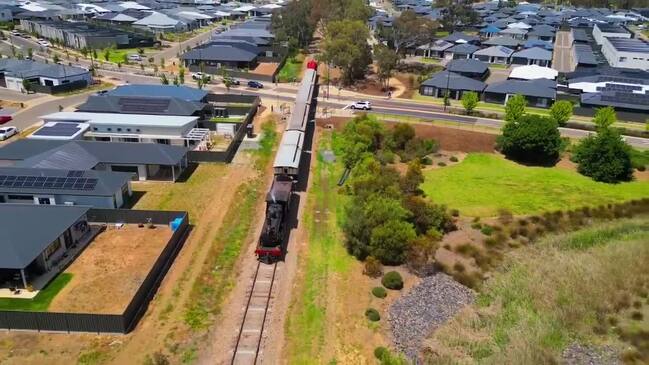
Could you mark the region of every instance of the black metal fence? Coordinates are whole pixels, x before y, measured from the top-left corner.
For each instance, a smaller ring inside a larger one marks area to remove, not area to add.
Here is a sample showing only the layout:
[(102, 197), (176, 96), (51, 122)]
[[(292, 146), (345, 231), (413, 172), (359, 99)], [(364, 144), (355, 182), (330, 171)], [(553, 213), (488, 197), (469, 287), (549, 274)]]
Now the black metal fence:
[(54, 86), (46, 86), (38, 84), (31, 84), (31, 91), (39, 93), (55, 94), (60, 93), (76, 90), (82, 89), (88, 86), (88, 82), (85, 80), (78, 80), (72, 82), (58, 85)]
[[(189, 230), (189, 217), (187, 212), (178, 211), (111, 210), (107, 209), (90, 209), (87, 214), (88, 220), (93, 223), (129, 223), (133, 224), (144, 223), (149, 221), (155, 224), (168, 224), (176, 218), (182, 218), (181, 223), (168, 242), (122, 314), (63, 313), (59, 312), (9, 311), (0, 311), (0, 328), (11, 330), (25, 330), (63, 332), (128, 333), (133, 329), (146, 310), (157, 289), (179, 251), (182, 247)], [(104, 300), (107, 298), (97, 298), (97, 300)]]
[(228, 148), (224, 151), (189, 151), (187, 154), (188, 161), (193, 163), (210, 162), (221, 162), (230, 163), (234, 157), (243, 139), (247, 132), (247, 126), (251, 124), (257, 112), (260, 102), (260, 98), (252, 95), (218, 95), (208, 94), (208, 101), (214, 102), (247, 103), (252, 103), (250, 110), (246, 117), (237, 130)]

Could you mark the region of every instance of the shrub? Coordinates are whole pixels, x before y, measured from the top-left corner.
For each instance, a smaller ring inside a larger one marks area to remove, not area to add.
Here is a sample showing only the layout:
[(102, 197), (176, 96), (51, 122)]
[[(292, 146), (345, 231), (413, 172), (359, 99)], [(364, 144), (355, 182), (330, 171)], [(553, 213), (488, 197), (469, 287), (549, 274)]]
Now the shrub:
[(403, 280), (401, 276), (398, 272), (394, 271), (390, 271), (384, 275), (381, 282), (384, 287), (388, 289), (395, 290), (401, 290), (403, 287)]
[(387, 354), (389, 354), (389, 350), (385, 347), (381, 346), (375, 348), (374, 353), (375, 358), (379, 360), (383, 359), (386, 355)]
[(465, 270), (465, 265), (460, 262), (456, 262), (453, 267), (453, 269), (457, 272), (464, 272)]
[(450, 213), (453, 217), (459, 217), (460, 213), (458, 209), (452, 209), (451, 208)]
[(380, 314), (379, 313), (376, 309), (372, 308), (368, 308), (365, 312), (365, 314), (366, 318), (373, 322), (376, 322), (380, 320), (381, 318)]
[(432, 159), (430, 157), (426, 156), (426, 157), (421, 158), (421, 163), (424, 165), (432, 165), (433, 163)]
[(482, 224), (478, 222), (475, 222), (471, 224), (471, 228), (478, 230), (480, 230), (482, 228)]
[(383, 267), (379, 260), (372, 256), (370, 256), (366, 258), (364, 265), (364, 269), (363, 273), (368, 276), (373, 278), (377, 278), (381, 276), (383, 272)]
[(513, 219), (513, 215), (512, 212), (506, 209), (499, 209), (498, 212), (499, 221), (504, 225), (507, 225), (511, 223)]
[(631, 315), (631, 319), (639, 321), (643, 319), (643, 313), (639, 311), (633, 311)]
[(440, 167), (445, 167), (446, 165), (446, 163), (444, 162), (439, 162), (436, 164)]
[(459, 161), (457, 157), (455, 156), (451, 156), (449, 159), (449, 161), (453, 162), (457, 162)]
[(522, 162), (543, 165), (554, 165), (558, 160), (563, 144), (557, 124), (549, 118), (537, 115), (530, 114), (524, 115), (514, 122), (507, 122), (502, 129), (502, 135), (497, 139), (498, 146), (505, 156), (510, 159)]
[(481, 232), (485, 235), (490, 236), (493, 232), (494, 231), (493, 227), (492, 227), (488, 225), (484, 225), (481, 229)]
[(497, 246), (497, 241), (493, 238), (487, 238), (484, 242), (486, 246), (490, 247), (494, 247)]
[(372, 290), (372, 294), (376, 297), (381, 299), (386, 297), (387, 295), (387, 291), (382, 287), (374, 287)]

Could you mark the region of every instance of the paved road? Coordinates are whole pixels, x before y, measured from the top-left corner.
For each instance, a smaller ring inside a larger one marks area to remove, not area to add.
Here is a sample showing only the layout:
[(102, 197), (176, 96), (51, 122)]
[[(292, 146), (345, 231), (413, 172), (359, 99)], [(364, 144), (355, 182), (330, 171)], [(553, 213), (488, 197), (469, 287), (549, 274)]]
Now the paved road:
[(569, 32), (565, 31), (557, 31), (557, 36), (554, 47), (554, 51), (553, 68), (560, 72), (571, 72), (574, 70), (572, 56), (572, 50), (571, 37)]
[(87, 98), (90, 93), (86, 93), (62, 98), (53, 98), (53, 99), (26, 109), (20, 111), (13, 115), (13, 120), (10, 124), (17, 127), (20, 130), (25, 129), (40, 121), (41, 116), (59, 111), (59, 105), (65, 108), (83, 103)]
[(18, 102), (26, 102), (43, 96), (43, 94), (38, 94), (34, 93), (28, 94), (4, 88), (0, 88), (0, 99), (4, 100), (8, 100)]

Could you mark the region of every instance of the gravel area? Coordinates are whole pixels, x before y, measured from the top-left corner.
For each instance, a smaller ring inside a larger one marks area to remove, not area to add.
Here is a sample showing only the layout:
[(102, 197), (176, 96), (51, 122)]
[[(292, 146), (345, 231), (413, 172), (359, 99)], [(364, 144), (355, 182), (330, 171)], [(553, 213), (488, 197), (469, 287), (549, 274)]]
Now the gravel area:
[(617, 365), (622, 363), (619, 359), (617, 351), (613, 348), (608, 346), (599, 347), (577, 344), (579, 343), (574, 343), (565, 349), (562, 354), (562, 363), (568, 365)]
[(420, 284), (411, 289), (408, 293), (395, 301), (390, 308), (388, 318), (392, 332), (394, 343), (396, 347), (411, 359), (417, 358), (424, 339), (428, 337), (431, 333), (455, 315), (463, 307), (473, 302), (475, 294), (472, 290), (460, 284), (444, 273), (438, 273), (422, 280)]

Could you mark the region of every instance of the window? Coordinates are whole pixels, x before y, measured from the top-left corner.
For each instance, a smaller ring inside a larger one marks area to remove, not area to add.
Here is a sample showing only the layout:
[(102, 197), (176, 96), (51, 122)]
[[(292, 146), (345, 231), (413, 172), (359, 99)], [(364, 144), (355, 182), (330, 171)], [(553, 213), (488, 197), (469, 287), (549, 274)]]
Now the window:
[(619, 62), (625, 62), (627, 61), (627, 57), (619, 57)]
[(110, 131), (108, 132), (112, 131), (112, 128), (108, 127), (110, 128), (107, 128), (107, 131)]
[(33, 201), (33, 196), (29, 195), (8, 195), (8, 199), (11, 200), (20, 200), (29, 201)]
[(131, 128), (127, 128), (127, 132), (131, 132)]
[(59, 238), (58, 238), (48, 246), (43, 252), (43, 254), (46, 260), (53, 254), (61, 247), (61, 244)]
[(120, 132), (122, 131), (122, 128), (117, 128), (117, 131)]
[(98, 128), (97, 127), (93, 127), (93, 131), (98, 131)]

